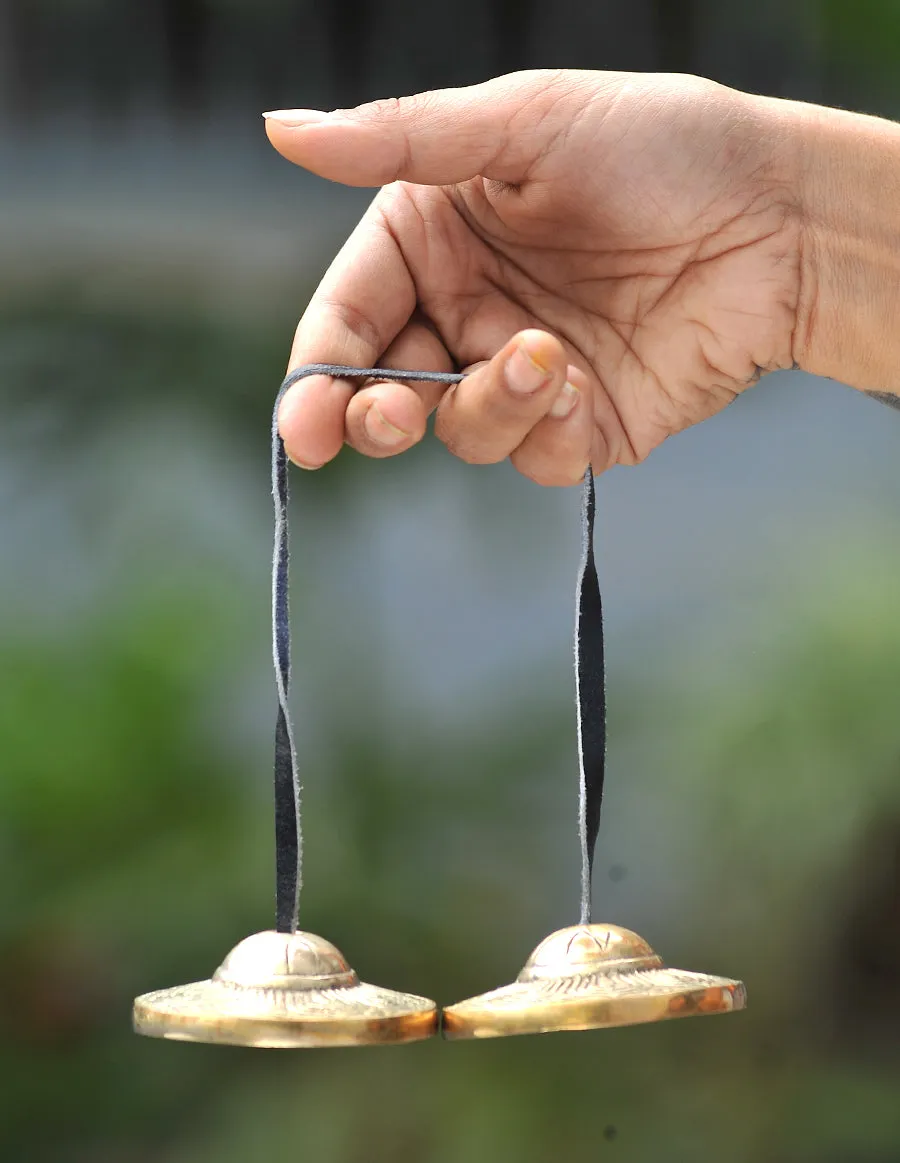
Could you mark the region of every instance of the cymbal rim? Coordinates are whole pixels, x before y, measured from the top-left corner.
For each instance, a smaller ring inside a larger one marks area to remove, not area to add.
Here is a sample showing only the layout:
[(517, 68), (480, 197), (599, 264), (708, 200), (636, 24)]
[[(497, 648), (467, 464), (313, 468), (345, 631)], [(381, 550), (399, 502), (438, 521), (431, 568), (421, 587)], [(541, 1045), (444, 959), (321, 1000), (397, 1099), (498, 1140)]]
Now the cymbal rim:
[[(367, 985), (342, 987), (340, 993), (347, 996), (365, 991), (360, 1013), (336, 1016), (280, 1012), (275, 1000), (284, 1001), (289, 991), (243, 989), (239, 991), (212, 980), (145, 994), (134, 1000), (133, 1027), (139, 1035), (175, 1040), (276, 1049), (322, 1048), (409, 1043), (427, 1039), (438, 1034), (439, 1014), (435, 1001)], [(243, 995), (244, 1014), (224, 1004), (227, 998), (227, 993)], [(186, 1007), (175, 1004), (184, 997), (184, 991), (192, 991), (198, 1004)], [(387, 1003), (396, 1011), (380, 1017), (373, 1002)], [(331, 992), (305, 990), (293, 997), (300, 1001), (314, 1000), (313, 993)], [(349, 1011), (354, 1007), (353, 997), (341, 999)]]
[(684, 1017), (723, 1014), (743, 1009), (746, 1004), (746, 989), (742, 982), (722, 978), (712, 979), (698, 974), (696, 988), (683, 988), (641, 996), (588, 998), (570, 997), (540, 1000), (523, 996), (521, 1006), (500, 1010), (491, 1007), (498, 996), (521, 987), (517, 983), (444, 1008), (442, 1015), (442, 1036), (448, 1040), (459, 1040), (610, 1028), (650, 1023)]

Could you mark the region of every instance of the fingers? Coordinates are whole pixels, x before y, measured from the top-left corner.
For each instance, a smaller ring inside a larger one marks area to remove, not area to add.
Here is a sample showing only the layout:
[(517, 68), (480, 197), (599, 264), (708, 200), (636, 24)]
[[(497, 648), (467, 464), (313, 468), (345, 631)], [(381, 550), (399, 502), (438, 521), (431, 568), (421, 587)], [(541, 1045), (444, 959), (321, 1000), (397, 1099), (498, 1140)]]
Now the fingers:
[[(345, 431), (346, 441), (360, 452), (371, 457), (383, 458), (405, 451), (419, 441), (425, 433), (427, 419), (448, 387), (439, 383), (404, 383), (384, 381), (365, 386), (352, 397), (346, 411)], [(453, 364), (440, 339), (424, 321), (413, 320), (390, 347), (379, 362), (380, 366), (436, 371), (454, 371)]]
[[(556, 338), (537, 330), (525, 330), (508, 342), (493, 360), (475, 366), (465, 380), (449, 390), (438, 384), (372, 383), (356, 391), (356, 385), (316, 375), (300, 382), (285, 396), (280, 417), (281, 429), (291, 457), (303, 467), (317, 467), (324, 450), (335, 456), (344, 439), (364, 455), (381, 458), (403, 452), (423, 438), (429, 413), (437, 407), (436, 433), (453, 453), (469, 463), (496, 463), (509, 457), (519, 471), (542, 485), (565, 486), (579, 482), (591, 457), (592, 440), (597, 443), (592, 406), (592, 387), (585, 373), (567, 363), (565, 350)], [(383, 364), (441, 371), (452, 369), (452, 362), (439, 337), (424, 321), (413, 319), (384, 354)], [(606, 449), (594, 448), (598, 472), (606, 466)]]
[(504, 346), (494, 359), (479, 368), (444, 395), (437, 412), (436, 434), (455, 455), (470, 463), (496, 463), (510, 456), (519, 471), (543, 484), (572, 484), (581, 478), (589, 458), (593, 427), (587, 377), (567, 364), (565, 350), (556, 338), (537, 330), (525, 330)]
[(400, 179), (421, 184), (445, 184), (465, 181), (479, 174), (502, 181), (518, 182), (570, 118), (585, 82), (575, 73), (540, 71), (507, 75), (472, 87), (442, 90), (367, 104), (354, 109), (325, 112), (313, 110), (278, 110), (265, 113), (267, 134), (274, 147), (292, 162), (334, 181), (356, 186), (382, 186)]
[(601, 469), (606, 467), (606, 455), (595, 461), (592, 452), (592, 442), (597, 443), (591, 408), (592, 396), (589, 380), (582, 371), (570, 365), (566, 374), (567, 387), (558, 399), (556, 408), (535, 426), (509, 457), (517, 470), (537, 483), (546, 486), (570, 486), (581, 482), (588, 463), (597, 463)]
[[(320, 284), (298, 326), (288, 370), (306, 363), (334, 363), (353, 366), (372, 366), (408, 322), (415, 307), (416, 295), (412, 278), (395, 239), (387, 229), (374, 203), (339, 253)], [(303, 468), (317, 468), (336, 456), (344, 442), (346, 408), (358, 384), (323, 376), (311, 376), (296, 383), (286, 392), (279, 409), (279, 428), (289, 458)]]

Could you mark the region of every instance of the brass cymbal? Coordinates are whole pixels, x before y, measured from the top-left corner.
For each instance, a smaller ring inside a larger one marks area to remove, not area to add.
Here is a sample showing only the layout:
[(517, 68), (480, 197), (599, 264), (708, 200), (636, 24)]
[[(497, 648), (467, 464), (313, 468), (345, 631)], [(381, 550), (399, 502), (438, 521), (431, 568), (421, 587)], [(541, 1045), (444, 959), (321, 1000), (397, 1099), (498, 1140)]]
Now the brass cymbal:
[(145, 994), (134, 1001), (134, 1028), (138, 1034), (178, 1040), (273, 1048), (303, 1048), (413, 1042), (431, 1037), (438, 1031), (437, 1007), (431, 1000), (362, 983), (340, 952), (325, 939), (306, 932), (282, 933), (267, 930), (244, 939), (229, 954), (210, 980)]
[(556, 931), (537, 946), (514, 983), (445, 1008), (443, 1012), (443, 1034), (448, 1039), (479, 1038), (611, 1027), (744, 1009), (747, 994), (742, 982), (664, 967), (662, 960), (642, 938), (627, 929), (607, 924), (583, 924)]

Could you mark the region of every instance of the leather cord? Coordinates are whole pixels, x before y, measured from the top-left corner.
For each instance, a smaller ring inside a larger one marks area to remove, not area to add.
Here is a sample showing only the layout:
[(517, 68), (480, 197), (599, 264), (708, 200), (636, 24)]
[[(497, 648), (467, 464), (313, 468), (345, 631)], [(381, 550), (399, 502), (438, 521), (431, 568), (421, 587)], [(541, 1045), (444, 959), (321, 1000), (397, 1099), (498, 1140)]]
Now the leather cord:
[[(272, 488), (275, 516), (275, 530), (272, 575), (272, 625), (273, 657), (278, 703), (275, 734), (274, 777), (276, 874), (276, 927), (279, 932), (296, 932), (302, 879), (303, 842), (301, 812), (301, 787), (289, 703), (291, 659), (289, 598), (289, 571), (290, 561), (288, 516), (289, 486), (287, 456), (278, 429), (278, 408), (288, 387), (306, 377), (319, 374), (350, 380), (378, 380), (456, 384), (464, 378), (463, 374), (405, 370), (349, 367), (331, 364), (307, 364), (293, 370), (282, 383), (275, 402), (271, 427)], [(604, 776), (606, 723), (602, 609), (593, 548), (595, 496), (592, 470), (588, 467), (584, 478), (582, 512), (582, 556), (577, 581), (575, 638), (577, 725), (579, 768), (579, 829), (581, 852), (581, 919), (584, 924), (591, 919), (591, 876), (594, 850), (599, 825)]]
[(592, 881), (593, 861), (600, 821), (605, 770), (606, 726), (605, 667), (602, 603), (594, 555), (595, 490), (592, 469), (588, 466), (584, 479), (582, 501), (582, 551), (576, 591), (575, 651), (576, 659), (576, 698), (579, 771), (579, 833), (581, 848), (581, 924), (589, 924), (592, 918)]

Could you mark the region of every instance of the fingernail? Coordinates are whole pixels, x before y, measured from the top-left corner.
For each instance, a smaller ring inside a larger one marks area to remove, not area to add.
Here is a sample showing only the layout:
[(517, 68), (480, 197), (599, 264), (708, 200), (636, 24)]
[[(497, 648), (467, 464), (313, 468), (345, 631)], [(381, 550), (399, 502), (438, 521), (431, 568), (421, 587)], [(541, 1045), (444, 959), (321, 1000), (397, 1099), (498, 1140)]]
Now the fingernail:
[(264, 119), (278, 122), (290, 127), (297, 127), (305, 125), (318, 123), (333, 117), (332, 113), (324, 111), (307, 109), (297, 109), (289, 110), (283, 109), (281, 110), (267, 111), (262, 114)]
[(520, 342), (507, 362), (506, 369), (506, 375), (508, 387), (513, 393), (523, 395), (534, 393), (548, 381), (550, 374), (548, 369), (544, 367), (531, 356), (524, 344)]
[(560, 393), (549, 410), (549, 415), (554, 418), (562, 419), (568, 416), (572, 411), (577, 403), (580, 394), (579, 389), (567, 381)]
[(367, 435), (375, 442), (381, 445), (389, 447), (398, 445), (409, 439), (409, 434), (387, 421), (382, 414), (377, 405), (373, 404), (368, 410), (365, 417), (364, 425)]

